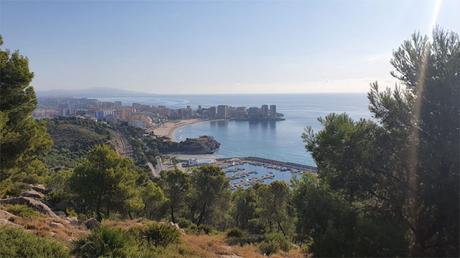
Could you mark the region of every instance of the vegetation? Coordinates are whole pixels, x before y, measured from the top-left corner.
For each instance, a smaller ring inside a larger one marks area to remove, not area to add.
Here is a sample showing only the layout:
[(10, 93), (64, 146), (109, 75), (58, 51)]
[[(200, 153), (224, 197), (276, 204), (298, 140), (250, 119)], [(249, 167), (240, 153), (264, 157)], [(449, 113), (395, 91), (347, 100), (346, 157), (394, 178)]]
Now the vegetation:
[[(318, 166), (320, 182), (311, 186), (323, 192), (331, 191), (327, 198), (332, 198), (338, 206), (329, 208), (339, 211), (350, 222), (341, 226), (343, 218), (329, 218), (327, 223), (337, 223), (331, 229), (321, 227), (324, 233), (314, 236), (313, 248), (327, 249), (329, 241), (342, 238), (349, 242), (348, 251), (337, 249), (337, 253), (326, 253), (327, 256), (344, 255), (366, 256), (371, 255), (392, 256), (409, 254), (413, 256), (457, 256), (459, 252), (459, 201), (459, 159), (460, 87), (460, 42), (458, 34), (434, 30), (432, 41), (416, 34), (395, 51), (391, 62), (395, 69), (391, 74), (403, 84), (392, 91), (388, 89), (381, 91), (377, 82), (373, 84), (368, 96), (374, 120), (353, 121), (345, 114), (332, 114), (320, 120), (325, 128), (314, 134), (310, 128), (304, 135), (307, 149), (312, 152)], [(322, 219), (310, 221), (310, 228), (304, 222), (299, 232), (309, 231), (318, 226)], [(310, 195), (304, 194), (305, 201), (298, 195), (299, 203), (309, 204)], [(301, 191), (309, 192), (308, 186)], [(308, 208), (302, 208), (307, 214)], [(317, 201), (322, 202), (319, 195)]]
[[(312, 153), (318, 167), (318, 175), (304, 175), (288, 184), (277, 181), (231, 192), (228, 179), (219, 167), (204, 166), (187, 173), (178, 170), (162, 171), (159, 178), (151, 178), (141, 167), (155, 158), (169, 144), (124, 124), (110, 125), (75, 119), (48, 121), (48, 129), (56, 143), (50, 157), (42, 153), (51, 145), (43, 125), (29, 117), (37, 102), (29, 84), (32, 76), (27, 67), (27, 60), (18, 54), (0, 50), (1, 89), (0, 120), (1, 145), (0, 196), (20, 194), (20, 188), (30, 183), (45, 182), (50, 189), (47, 200), (54, 208), (86, 218), (106, 219), (103, 224), (74, 242), (72, 253), (78, 257), (139, 257), (198, 256), (202, 253), (185, 248), (182, 241), (190, 242), (206, 239), (205, 249), (214, 249), (214, 243), (227, 243), (237, 250), (257, 250), (257, 255), (281, 253), (288, 256), (296, 244), (314, 256), (374, 256), (459, 256), (459, 201), (460, 83), (460, 41), (457, 34), (436, 29), (431, 40), (416, 34), (395, 51), (391, 62), (395, 70), (392, 74), (401, 82), (394, 90), (380, 90), (378, 83), (373, 83), (368, 97), (373, 119), (352, 120), (347, 114), (331, 114), (319, 119), (323, 127), (317, 133), (308, 127), (303, 135), (306, 149)], [(0, 256), (45, 256), (68, 257), (66, 249), (58, 244), (16, 229), (2, 228), (0, 232)], [(129, 219), (144, 218), (174, 222), (195, 236), (183, 235), (167, 222), (136, 222), (134, 226), (119, 227), (113, 224), (130, 224)], [(7, 206), (6, 210), (21, 217), (13, 220), (37, 219), (34, 212), (24, 206)], [(113, 137), (127, 139), (132, 149), (131, 159), (121, 156)], [(54, 166), (62, 162), (68, 169), (49, 174), (46, 166), (38, 159), (38, 155)], [(77, 144), (69, 139), (83, 136)], [(228, 231), (225, 237), (218, 232)]]
[(154, 245), (156, 247), (165, 247), (171, 244), (178, 243), (180, 235), (177, 229), (171, 226), (166, 224), (155, 223), (151, 223), (138, 230), (139, 232), (139, 236), (150, 244)]
[[(37, 104), (34, 91), (30, 84), (33, 77), (33, 73), (29, 71), (27, 58), (20, 55), (18, 51), (12, 53), (8, 50), (0, 48), (0, 148), (1, 152), (0, 159), (0, 197), (11, 194), (14, 194), (17, 188), (21, 188), (21, 183), (34, 183), (41, 182), (47, 174), (47, 169), (37, 158), (38, 155), (47, 151), (52, 143), (43, 124), (34, 120), (31, 115)], [(0, 35), (0, 47), (4, 44)]]
[(6, 207), (6, 211), (20, 217), (27, 218), (31, 218), (36, 217), (41, 215), (36, 211), (29, 207), (24, 205), (9, 205)]
[(70, 257), (69, 253), (65, 246), (55, 241), (43, 237), (39, 237), (20, 229), (2, 226), (4, 227), (0, 227), (0, 257), (15, 257), (19, 258), (28, 257), (48, 257), (65, 258)]
[(81, 159), (93, 148), (97, 145), (108, 143), (112, 137), (111, 131), (106, 125), (89, 119), (69, 118), (62, 117), (48, 120), (46, 124), (48, 132), (53, 140), (54, 144), (51, 150), (47, 155), (43, 155), (43, 159), (48, 166), (52, 168), (59, 168), (63, 167), (72, 168), (76, 166)]
[(73, 173), (69, 179), (70, 190), (75, 194), (76, 207), (82, 212), (88, 214), (94, 214), (100, 219), (104, 216), (109, 218), (111, 210), (122, 213), (129, 213), (129, 211), (140, 207), (142, 204), (136, 191), (135, 183), (138, 176), (132, 163), (129, 159), (120, 157), (116, 152), (106, 145), (99, 145), (89, 152), (85, 161), (75, 168)]

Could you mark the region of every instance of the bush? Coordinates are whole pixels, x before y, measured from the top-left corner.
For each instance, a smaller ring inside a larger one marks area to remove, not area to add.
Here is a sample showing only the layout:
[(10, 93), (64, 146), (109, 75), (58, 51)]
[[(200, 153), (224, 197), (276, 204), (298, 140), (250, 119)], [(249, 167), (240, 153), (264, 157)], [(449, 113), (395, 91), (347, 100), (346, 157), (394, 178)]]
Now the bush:
[(194, 225), (194, 223), (189, 220), (183, 218), (179, 218), (177, 222), (177, 223), (179, 226), (179, 227), (184, 229), (189, 228), (193, 225), (192, 224)]
[(279, 244), (273, 241), (263, 241), (259, 246), (259, 250), (260, 248), (261, 253), (268, 256), (275, 253), (280, 249)]
[(198, 228), (197, 228), (200, 233), (209, 234), (213, 231), (211, 227), (207, 225), (199, 225)]
[(157, 247), (159, 246), (164, 247), (168, 246), (169, 244), (178, 243), (180, 238), (180, 234), (178, 230), (170, 225), (158, 223), (151, 223), (145, 227), (140, 229), (141, 238), (147, 240), (148, 243), (153, 245)]
[(21, 229), (6, 227), (0, 227), (0, 257), (54, 257), (58, 258), (65, 257), (70, 257), (68, 250), (62, 244), (46, 238), (33, 235)]
[(231, 229), (227, 232), (226, 237), (229, 238), (241, 238), (243, 236), (243, 232), (239, 229), (238, 228), (235, 228)]
[(264, 240), (264, 236), (263, 235), (251, 234), (244, 234), (240, 237), (233, 237), (227, 238), (227, 243), (230, 245), (234, 245), (238, 244), (241, 246), (248, 244), (253, 244), (262, 242)]
[(286, 252), (291, 248), (291, 244), (283, 234), (279, 233), (272, 233), (268, 235), (267, 234), (266, 241), (276, 243), (279, 247), (280, 249)]
[(252, 219), (248, 221), (248, 226), (247, 230), (251, 233), (256, 234), (264, 234), (265, 232), (265, 227), (264, 223), (261, 222), (260, 219), (259, 219), (255, 218), (257, 219)]
[(291, 243), (287, 240), (285, 236), (280, 233), (272, 233), (267, 235), (265, 239), (259, 246), (259, 248), (263, 254), (268, 255), (274, 254), (275, 253), (280, 249), (286, 252), (288, 252), (291, 247)]
[(134, 247), (131, 244), (131, 239), (120, 229), (109, 228), (105, 226), (101, 226), (91, 232), (91, 234), (85, 237), (78, 239), (74, 244), (73, 253), (78, 257), (129, 257), (131, 252), (130, 247)]
[(25, 205), (11, 205), (6, 208), (6, 210), (9, 212), (17, 216), (25, 218), (30, 218), (40, 216), (40, 213)]

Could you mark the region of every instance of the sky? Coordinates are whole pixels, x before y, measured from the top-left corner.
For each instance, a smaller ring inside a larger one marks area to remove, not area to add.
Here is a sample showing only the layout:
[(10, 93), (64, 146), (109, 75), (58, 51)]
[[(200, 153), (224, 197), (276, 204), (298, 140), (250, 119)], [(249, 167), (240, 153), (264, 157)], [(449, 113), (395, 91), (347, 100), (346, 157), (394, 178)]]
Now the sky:
[(3, 37), (5, 49), (17, 50), (29, 58), (31, 70), (36, 74), (32, 83), (36, 90), (99, 88), (107, 87), (161, 94), (189, 94), (264, 93), (367, 92), (371, 82), (377, 81), (384, 86), (392, 86), (395, 82), (390, 75), (391, 68), (390, 61), (392, 52), (415, 31), (429, 35), (435, 24), (452, 31), (460, 33), (460, 0), (375, 0), (269, 1), (71, 1), (67, 2), (49, 1), (10, 1), (0, 0), (0, 33)]

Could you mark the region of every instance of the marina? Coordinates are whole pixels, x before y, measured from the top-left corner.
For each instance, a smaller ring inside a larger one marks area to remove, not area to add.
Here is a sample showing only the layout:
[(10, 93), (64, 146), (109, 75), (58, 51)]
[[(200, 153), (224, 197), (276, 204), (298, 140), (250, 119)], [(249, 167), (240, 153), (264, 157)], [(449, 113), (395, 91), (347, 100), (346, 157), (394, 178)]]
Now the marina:
[(254, 157), (239, 157), (237, 158), (227, 158), (205, 159), (189, 159), (181, 163), (184, 168), (191, 168), (206, 165), (215, 165), (220, 167), (225, 173), (228, 178), (229, 178), (232, 190), (240, 188), (244, 189), (252, 186), (256, 184), (268, 184), (276, 180), (283, 181), (289, 184), (292, 178), (300, 176), (305, 173), (316, 173), (317, 169), (315, 167), (289, 162), (285, 162)]

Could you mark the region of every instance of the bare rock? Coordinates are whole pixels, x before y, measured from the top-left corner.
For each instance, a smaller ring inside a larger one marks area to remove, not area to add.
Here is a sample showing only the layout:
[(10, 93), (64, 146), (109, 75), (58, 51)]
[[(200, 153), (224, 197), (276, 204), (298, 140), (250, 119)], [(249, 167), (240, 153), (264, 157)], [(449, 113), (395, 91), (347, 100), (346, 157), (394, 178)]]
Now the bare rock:
[(0, 219), (4, 219), (9, 220), (12, 218), (16, 218), (17, 216), (9, 212), (4, 210), (0, 210)]
[(56, 222), (50, 222), (49, 225), (54, 228), (61, 228), (61, 229), (65, 228), (63, 224)]
[(19, 227), (23, 227), (10, 221), (6, 219), (0, 218), (0, 226), (8, 226)]
[(66, 218), (64, 217), (66, 217), (66, 213), (62, 211), (56, 211), (55, 214), (59, 216), (60, 217)]
[(10, 204), (14, 205), (17, 204), (22, 205), (26, 205), (31, 208), (41, 213), (51, 217), (58, 218), (58, 216), (45, 204), (40, 201), (30, 197), (26, 197), (22, 196), (20, 197), (15, 197), (4, 199), (0, 199), (0, 204)]
[(100, 226), (100, 222), (94, 218), (91, 218), (83, 222), (84, 225), (90, 230), (91, 230)]
[(22, 193), (21, 196), (25, 197), (29, 197), (41, 200), (44, 199), (45, 195), (42, 193), (32, 189), (33, 190), (29, 190)]
[(77, 218), (75, 217), (68, 217), (67, 220), (72, 225), (79, 225), (79, 222)]
[(30, 185), (30, 188), (35, 191), (39, 192), (43, 194), (47, 194), (49, 192), (49, 188), (48, 190), (44, 185), (40, 184), (36, 184), (34, 185)]

